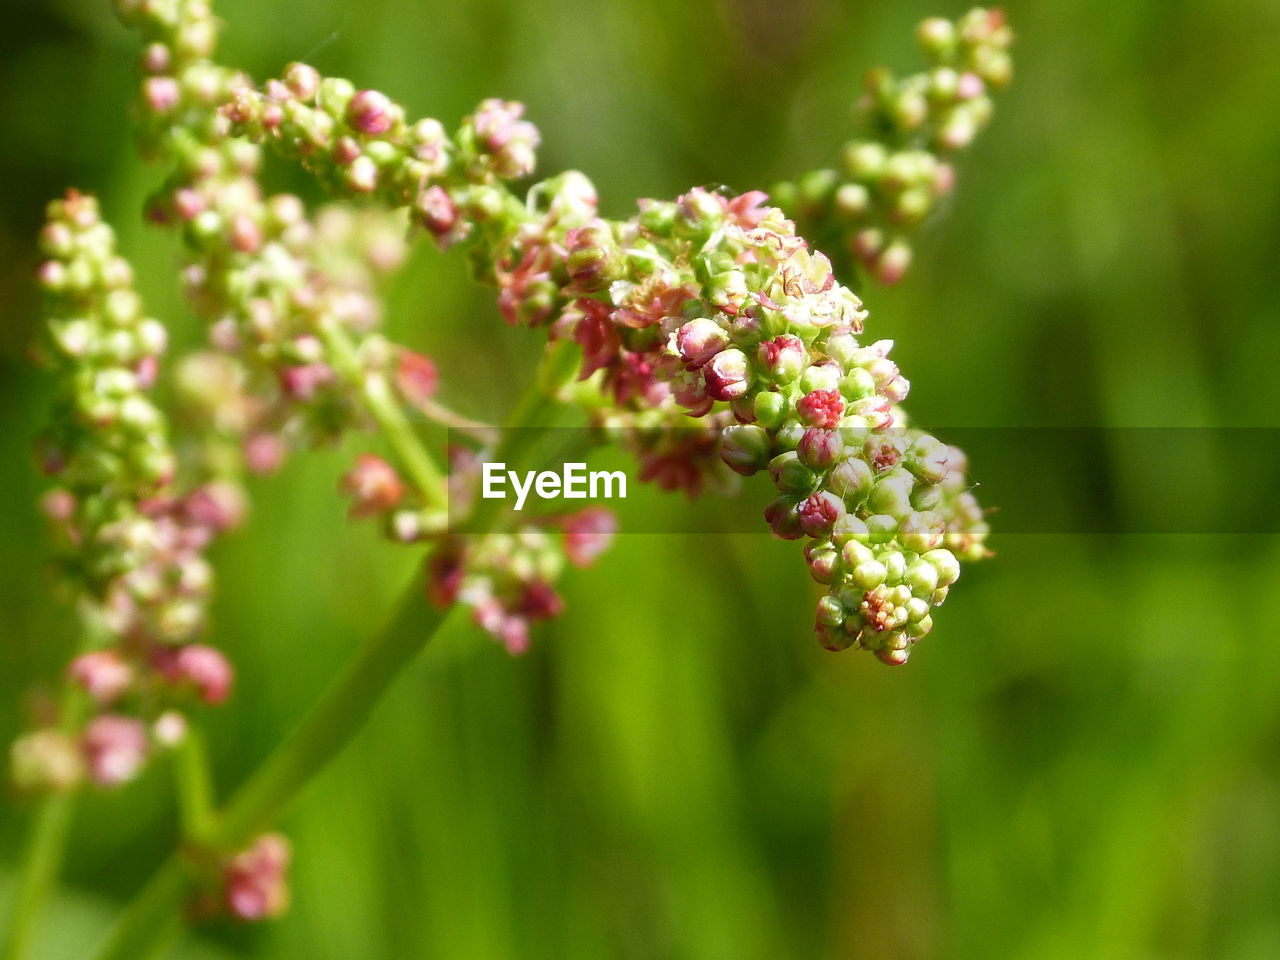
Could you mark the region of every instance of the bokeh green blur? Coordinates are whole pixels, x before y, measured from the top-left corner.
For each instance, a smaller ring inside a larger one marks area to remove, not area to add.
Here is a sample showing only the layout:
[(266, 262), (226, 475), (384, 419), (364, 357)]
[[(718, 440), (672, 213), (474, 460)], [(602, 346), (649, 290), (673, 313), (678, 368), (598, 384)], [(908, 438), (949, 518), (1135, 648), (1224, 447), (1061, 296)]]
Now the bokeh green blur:
[[(567, 579), (568, 614), (540, 631), (532, 654), (515, 660), (473, 629), (454, 629), (427, 650), (344, 756), (306, 792), (283, 826), (295, 844), (292, 911), (278, 923), (188, 936), (172, 958), (835, 960), (1280, 958), (1280, 540), (1276, 536), (996, 535), (997, 559), (968, 569), (908, 666), (890, 670), (866, 654), (821, 652), (809, 630), (816, 595), (796, 546), (756, 535), (623, 535), (598, 567)], [(899, 289), (867, 289), (871, 334), (895, 338), (918, 420), (940, 426), (1276, 426), (1280, 402), (1280, 56), (1280, 7), (1272, 0), (1040, 0), (1010, 4), (1018, 75), (962, 169), (955, 203), (918, 246), (915, 270)], [(544, 134), (540, 171), (581, 168), (596, 181), (606, 213), (625, 216), (637, 196), (670, 197), (697, 183), (751, 189), (834, 159), (863, 70), (878, 62), (914, 67), (913, 23), (929, 14), (959, 15), (957, 0), (863, 3), (830, 0), (222, 0), (224, 58), (264, 78), (295, 58), (377, 88), (450, 125), (486, 95), (523, 99)], [(133, 92), (135, 42), (100, 0), (9, 0), (0, 57), (0, 741), (19, 730), (31, 691), (54, 681), (73, 644), (71, 615), (53, 599), (30, 445), (46, 414), (50, 384), (23, 359), (37, 322), (33, 242), (45, 200), (71, 184), (100, 193), (152, 312), (171, 321), (179, 345), (201, 337), (176, 292), (174, 237), (143, 225), (138, 209), (162, 174), (135, 160), (127, 108)], [(361, 442), (293, 459), (281, 474), (256, 482), (249, 527), (217, 548), (216, 636), (240, 669), (234, 701), (206, 718), (222, 795), (272, 747), (385, 614), (412, 573), (414, 555), (345, 520), (335, 481)], [(468, 282), (463, 258), (419, 245), (388, 296), (390, 332), (439, 359), (447, 401), (476, 417), (499, 420), (531, 375), (539, 337), (502, 326), (489, 292)], [(174, 841), (173, 797), (158, 766), (142, 782), (82, 803), (40, 957), (80, 959)], [(0, 812), (0, 888), (8, 887), (28, 808), (14, 800)], [(1239, 450), (1187, 479), (1188, 496), (1231, 497)], [(1147, 467), (1119, 450), (1087, 481), (1120, 492)], [(672, 530), (697, 506), (666, 500)], [(316, 194), (281, 166), (271, 182)]]

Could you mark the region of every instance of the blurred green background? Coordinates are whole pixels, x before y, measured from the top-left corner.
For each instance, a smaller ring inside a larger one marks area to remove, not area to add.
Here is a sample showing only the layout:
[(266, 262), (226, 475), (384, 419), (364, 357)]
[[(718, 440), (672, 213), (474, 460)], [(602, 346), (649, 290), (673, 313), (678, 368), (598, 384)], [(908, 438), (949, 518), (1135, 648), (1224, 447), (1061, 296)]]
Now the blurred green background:
[[(796, 546), (760, 536), (631, 535), (566, 586), (569, 611), (518, 661), (472, 630), (455, 630), (427, 651), (342, 759), (303, 798), (284, 826), (296, 845), (293, 910), (279, 923), (188, 938), (173, 958), (661, 958), (696, 960), (847, 958), (1241, 958), (1280, 958), (1280, 544), (1275, 536), (996, 536), (997, 560), (970, 568), (909, 666), (891, 671), (867, 655), (822, 653), (809, 633), (815, 593)], [(894, 337), (919, 421), (940, 426), (1118, 425), (1275, 426), (1280, 403), (1280, 243), (1280, 8), (1273, 0), (1011, 3), (1019, 74), (965, 165), (953, 209), (918, 246), (916, 270), (899, 290), (867, 290), (871, 334)], [(862, 70), (876, 62), (915, 66), (914, 21), (965, 9), (953, 1), (882, 4), (813, 0), (482, 0), (478, 2), (223, 0), (224, 58), (263, 78), (296, 57), (377, 88), (450, 125), (485, 95), (524, 99), (543, 133), (542, 172), (578, 167), (595, 179), (607, 214), (626, 215), (635, 196), (666, 196), (712, 181), (747, 190), (834, 158)], [(30, 442), (45, 417), (49, 384), (23, 360), (36, 323), (33, 240), (45, 200), (70, 184), (100, 192), (152, 311), (173, 321), (180, 343), (199, 338), (175, 291), (175, 239), (140, 223), (139, 206), (162, 174), (135, 161), (128, 117), (136, 43), (99, 0), (10, 1), (0, 48), (0, 444), (0, 741), (20, 729), (28, 690), (53, 679), (72, 646), (70, 615), (51, 599)], [(251, 525), (217, 549), (216, 636), (241, 669), (233, 704), (208, 718), (218, 782), (225, 793), (272, 746), (388, 609), (414, 559), (344, 519), (334, 482), (357, 445), (294, 459), (282, 474), (257, 483)], [(530, 374), (538, 337), (502, 326), (488, 291), (470, 286), (462, 259), (420, 245), (389, 297), (391, 333), (440, 359), (446, 397), (460, 410), (499, 420)], [(140, 783), (82, 804), (43, 957), (79, 959), (173, 841), (171, 798), (161, 769)], [(0, 812), (0, 886), (6, 885), (27, 813), (16, 801)], [(1121, 492), (1143, 467), (1118, 454), (1099, 466), (1104, 484)], [(1196, 481), (1197, 495), (1233, 497), (1230, 459)], [(669, 499), (673, 527), (692, 508)]]

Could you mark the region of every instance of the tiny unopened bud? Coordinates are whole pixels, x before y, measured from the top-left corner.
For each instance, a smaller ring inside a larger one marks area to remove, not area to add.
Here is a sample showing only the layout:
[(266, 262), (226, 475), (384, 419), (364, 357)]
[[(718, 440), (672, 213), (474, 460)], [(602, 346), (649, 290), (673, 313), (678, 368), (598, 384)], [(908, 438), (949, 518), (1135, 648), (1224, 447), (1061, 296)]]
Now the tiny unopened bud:
[(813, 494), (800, 505), (799, 512), (800, 523), (805, 533), (812, 537), (823, 538), (830, 535), (837, 521), (845, 512), (843, 501), (832, 493), (824, 491)]
[(800, 441), (797, 452), (802, 463), (814, 470), (825, 470), (831, 467), (838, 459), (843, 449), (843, 442), (838, 430), (816, 427), (806, 429)]
[(589, 507), (560, 518), (560, 526), (564, 533), (564, 547), (566, 556), (575, 566), (584, 567), (590, 566), (611, 544), (618, 526), (616, 517), (612, 511), (603, 507)]
[(745, 476), (752, 476), (769, 463), (772, 452), (772, 444), (768, 433), (763, 427), (756, 425), (731, 425), (723, 431), (722, 438), (721, 457), (726, 464), (736, 472)]
[(90, 721), (82, 736), (82, 743), (90, 777), (97, 785), (109, 787), (129, 781), (135, 777), (145, 761), (148, 749), (147, 731), (141, 722), (133, 718), (112, 714), (103, 714)]
[(382, 458), (368, 453), (358, 455), (356, 466), (344, 476), (341, 485), (342, 491), (352, 497), (352, 503), (348, 515), (354, 519), (376, 515), (392, 509), (398, 505), (405, 492), (404, 485), (394, 468)]
[(761, 343), (757, 352), (757, 358), (764, 375), (774, 382), (782, 384), (793, 382), (803, 372), (809, 360), (808, 353), (802, 341), (794, 335), (786, 334)]
[(700, 317), (689, 321), (680, 327), (675, 336), (675, 347), (681, 357), (690, 368), (700, 367), (709, 361), (728, 346), (729, 342), (728, 334), (721, 326), (711, 319)]
[(119, 698), (132, 684), (134, 679), (134, 669), (114, 650), (101, 650), (83, 654), (73, 660), (67, 670), (71, 680), (83, 688), (100, 705), (109, 705)]
[(751, 374), (750, 365), (746, 356), (739, 349), (731, 348), (716, 354), (703, 369), (708, 395), (717, 400), (730, 401), (744, 395), (750, 387)]
[(224, 866), (224, 898), (226, 906), (231, 915), (241, 920), (252, 922), (279, 916), (286, 910), (288, 902), (286, 875), (291, 855), (289, 843), (282, 835), (273, 833), (260, 836), (251, 847), (232, 858)]

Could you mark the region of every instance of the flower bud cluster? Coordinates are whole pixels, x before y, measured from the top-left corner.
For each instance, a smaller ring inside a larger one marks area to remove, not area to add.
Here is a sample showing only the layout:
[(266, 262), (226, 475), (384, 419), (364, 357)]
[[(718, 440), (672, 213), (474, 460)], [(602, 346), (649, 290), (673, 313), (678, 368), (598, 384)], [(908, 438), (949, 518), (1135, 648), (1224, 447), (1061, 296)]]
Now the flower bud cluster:
[(289, 897), (287, 874), (292, 852), (288, 840), (278, 832), (260, 835), (249, 847), (226, 859), (221, 866), (224, 909), (233, 917), (249, 923), (278, 917), (284, 913), (288, 905)]
[[(213, 572), (202, 554), (213, 537), (238, 523), (245, 509), (238, 488), (212, 480), (183, 492), (176, 483), (177, 461), (169, 443), (166, 420), (149, 397), (166, 343), (165, 327), (143, 313), (128, 263), (116, 254), (113, 232), (101, 221), (95, 198), (73, 191), (50, 205), (40, 245), (48, 258), (37, 271), (50, 316), (40, 355), (59, 377), (54, 422), (39, 444), (42, 466), (59, 484), (44, 496), (42, 507), (59, 535), (62, 573), (96, 632), (110, 639), (110, 645), (79, 655), (68, 668), (68, 680), (83, 690), (98, 712), (80, 732), (36, 731), (14, 747), (15, 774), (25, 788), (68, 788), (83, 776), (108, 787), (134, 778), (156, 740), (149, 723), (167, 709), (196, 701), (219, 704), (229, 695), (233, 671), (221, 653), (196, 641), (203, 631)], [(71, 762), (68, 743), (75, 745), (80, 761)]]
[[(745, 477), (768, 470), (779, 494), (764, 513), (775, 535), (788, 539), (810, 538), (806, 553), (814, 578), (828, 587), (816, 624), (823, 644), (836, 649), (856, 645), (897, 664), (932, 626), (931, 609), (942, 602), (954, 577), (944, 572), (931, 579), (920, 563), (945, 567), (984, 556), (985, 520), (966, 484), (962, 454), (923, 432), (908, 429), (900, 406), (910, 387), (890, 357), (891, 342), (860, 343), (866, 312), (857, 296), (838, 282), (826, 257), (811, 251), (790, 222), (759, 193), (730, 198), (697, 188), (672, 203), (645, 202), (631, 221), (594, 228), (590, 245), (573, 237), (544, 258), (548, 278), (565, 275), (554, 260), (608, 263), (608, 269), (588, 282), (572, 277), (555, 303), (570, 298), (552, 324), (552, 336), (573, 339), (583, 347), (589, 388), (570, 392), (577, 398), (593, 394), (597, 420), (630, 440), (644, 437), (646, 423), (664, 438), (681, 437), (672, 420), (681, 416), (716, 424), (722, 463)], [(655, 456), (641, 447), (646, 473), (666, 486), (698, 489), (697, 460), (680, 440), (665, 440), (683, 448), (678, 456)]]
[(1013, 38), (1002, 11), (977, 8), (954, 22), (934, 17), (919, 24), (918, 39), (932, 66), (926, 71), (899, 78), (884, 67), (870, 71), (858, 109), (866, 135), (845, 145), (838, 168), (811, 171), (794, 182), (775, 186), (774, 200), (798, 220), (804, 233), (846, 251), (871, 276), (883, 284), (896, 283), (909, 268), (912, 252), (908, 235), (934, 213), (953, 188), (956, 174), (950, 157), (969, 145), (990, 120), (993, 108), (991, 92), (1007, 86), (1013, 73), (1009, 50)]
[(539, 134), (535, 126), (523, 119), (524, 105), (493, 99), (483, 101), (451, 138), (433, 118), (408, 123), (403, 107), (376, 90), (360, 90), (343, 78), (323, 78), (307, 64), (293, 63), (280, 80), (272, 80), (260, 91), (246, 86), (237, 89), (222, 111), (237, 133), (272, 144), (295, 159), (338, 194), (377, 197), (392, 206), (408, 206), (414, 223), (430, 232), (443, 247), (464, 239), (477, 226), (502, 215), (507, 194), (493, 185), (527, 176), (534, 170)]
[[(610, 545), (618, 525), (612, 511), (602, 507), (588, 507), (569, 514), (540, 517), (536, 523), (527, 523), (509, 532), (465, 536), (448, 534), (441, 536), (428, 564), (426, 591), (432, 603), (442, 609), (459, 602), (471, 609), (474, 622), (497, 639), (513, 655), (525, 654), (530, 644), (530, 628), (533, 623), (557, 617), (565, 606), (555, 587), (567, 562), (581, 569), (592, 565)], [(463, 478), (473, 479), (480, 462), (476, 456), (457, 452), (454, 457), (454, 475), (466, 489), (474, 486)]]

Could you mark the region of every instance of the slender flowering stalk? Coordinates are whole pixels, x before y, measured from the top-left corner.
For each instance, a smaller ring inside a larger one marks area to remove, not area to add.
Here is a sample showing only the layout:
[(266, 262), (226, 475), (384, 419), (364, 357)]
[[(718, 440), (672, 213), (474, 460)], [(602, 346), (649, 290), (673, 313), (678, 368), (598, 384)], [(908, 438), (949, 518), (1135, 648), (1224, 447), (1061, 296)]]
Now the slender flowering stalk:
[(953, 190), (956, 182), (955, 159), (990, 121), (993, 109), (992, 93), (1006, 87), (1012, 78), (1011, 33), (1002, 10), (977, 8), (953, 22), (939, 17), (921, 22), (916, 37), (930, 64), (928, 70), (900, 77), (882, 66), (867, 73), (864, 94), (855, 106), (862, 132), (843, 146), (839, 166), (811, 171), (795, 180), (773, 185), (774, 200), (796, 221), (802, 234), (862, 267), (866, 274), (884, 285), (898, 282), (910, 267), (912, 256), (911, 235), (933, 216)]
[[(65, 387), (41, 460), (60, 483), (43, 504), (65, 541), (66, 566), (92, 626), (104, 637), (68, 668), (68, 690), (92, 707), (83, 723), (72, 708), (14, 745), (14, 772), (26, 787), (65, 791), (88, 779), (106, 787), (134, 779), (152, 753), (173, 749), (182, 791), (186, 842), (127, 911), (101, 956), (115, 960), (149, 955), (170, 930), (180, 902), (194, 894), (191, 914), (263, 920), (286, 908), (289, 843), (273, 828), (290, 801), (338, 752), (449, 610), (461, 605), (513, 655), (529, 649), (532, 625), (563, 612), (557, 584), (567, 566), (590, 566), (608, 546), (617, 523), (603, 507), (523, 522), (476, 495), (483, 462), (527, 456), (538, 441), (522, 428), (495, 435), (436, 401), (442, 375), (431, 359), (380, 334), (379, 280), (403, 261), (405, 230), (468, 249), (475, 277), (493, 287), (504, 320), (547, 332), (543, 367), (507, 426), (541, 426), (557, 403), (583, 409), (603, 440), (620, 443), (638, 457), (640, 478), (692, 496), (765, 473), (776, 490), (763, 515), (775, 537), (804, 540), (805, 562), (822, 589), (814, 629), (827, 649), (865, 648), (890, 665), (905, 662), (959, 575), (961, 562), (985, 557), (986, 520), (969, 490), (963, 453), (909, 424), (902, 407), (910, 386), (890, 357), (891, 341), (862, 339), (868, 311), (805, 235), (852, 254), (881, 282), (898, 280), (909, 262), (908, 231), (930, 215), (955, 178), (949, 159), (990, 117), (989, 91), (1008, 82), (1010, 33), (1000, 13), (976, 9), (955, 23), (927, 20), (919, 32), (932, 68), (906, 79), (874, 71), (861, 107), (869, 134), (846, 148), (842, 170), (812, 173), (768, 196), (693, 189), (671, 201), (645, 200), (623, 221), (601, 218), (595, 186), (574, 170), (516, 190), (534, 172), (540, 135), (517, 102), (487, 99), (452, 132), (433, 118), (413, 120), (388, 96), (295, 62), (262, 86), (213, 59), (218, 26), (207, 0), (115, 0), (120, 17), (142, 35), (139, 132), (142, 151), (170, 171), (146, 213), (183, 237), (183, 291), (208, 330), (208, 346), (173, 363), (174, 424), (190, 441), (180, 462), (168, 442), (168, 420), (149, 399), (166, 340), (162, 324), (145, 318), (92, 199), (73, 192), (51, 207), (39, 280), (50, 296), (47, 356)], [(370, 642), (311, 714), (220, 811), (183, 709), (193, 703), (221, 704), (231, 693), (231, 665), (200, 639), (211, 575), (200, 551), (246, 512), (242, 474), (277, 469), (290, 451), (372, 427), (386, 452), (362, 452), (338, 483), (353, 519), (378, 521), (392, 540), (426, 548), (426, 594), (440, 612), (425, 615), (412, 600), (392, 630)], [(259, 180), (264, 147), (311, 173), (339, 202), (314, 211), (293, 195), (266, 195)], [(415, 430), (415, 415), (462, 427), (469, 441), (440, 465)], [(44, 886), (57, 852), (53, 841), (33, 844), (31, 891)]]

